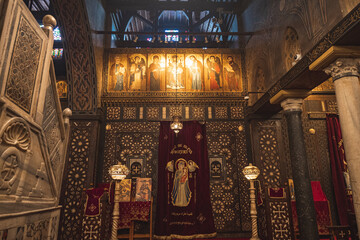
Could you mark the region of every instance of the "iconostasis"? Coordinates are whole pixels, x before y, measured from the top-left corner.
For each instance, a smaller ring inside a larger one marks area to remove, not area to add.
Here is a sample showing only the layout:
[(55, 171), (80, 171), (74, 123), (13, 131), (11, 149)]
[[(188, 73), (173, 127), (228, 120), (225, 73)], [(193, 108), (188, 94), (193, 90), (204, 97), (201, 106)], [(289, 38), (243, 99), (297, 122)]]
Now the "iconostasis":
[(229, 49), (222, 50), (216, 49), (172, 49), (109, 49), (106, 54), (104, 85), (103, 92), (105, 96), (121, 96), (125, 93), (134, 92), (226, 92), (241, 93), (244, 89), (244, 85), (242, 76), (241, 55)]

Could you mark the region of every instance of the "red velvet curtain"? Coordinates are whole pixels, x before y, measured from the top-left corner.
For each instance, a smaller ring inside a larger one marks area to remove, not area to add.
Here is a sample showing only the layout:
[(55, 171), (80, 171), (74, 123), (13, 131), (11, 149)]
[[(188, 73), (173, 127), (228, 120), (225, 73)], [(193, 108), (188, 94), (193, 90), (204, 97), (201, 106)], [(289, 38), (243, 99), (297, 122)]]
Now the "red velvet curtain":
[(183, 122), (183, 128), (176, 136), (173, 130), (170, 130), (170, 122), (161, 122), (160, 128), (158, 166), (158, 182), (157, 209), (155, 231), (155, 236), (163, 239), (171, 237), (179, 239), (208, 238), (216, 235), (211, 207), (209, 189), (209, 166), (205, 125), (194, 121), (189, 122)]
[(348, 200), (347, 195), (346, 187), (343, 174), (346, 170), (346, 162), (344, 149), (341, 131), (340, 126), (339, 119), (337, 115), (327, 114), (326, 118), (328, 137), (329, 148), (331, 165), (332, 177), (334, 189), (335, 196), (337, 205), (337, 210), (341, 226), (342, 225), (349, 225), (347, 211), (350, 209)]

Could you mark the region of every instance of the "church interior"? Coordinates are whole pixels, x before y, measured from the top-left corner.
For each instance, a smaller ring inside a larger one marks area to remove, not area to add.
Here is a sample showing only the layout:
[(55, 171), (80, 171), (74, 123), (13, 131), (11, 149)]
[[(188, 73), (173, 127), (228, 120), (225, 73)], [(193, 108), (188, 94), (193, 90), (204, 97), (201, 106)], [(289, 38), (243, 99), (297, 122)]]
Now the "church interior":
[(1, 240), (52, 239), (217, 239), (240, 240), (352, 240), (359, 239), (360, 217), (360, 50), (360, 0), (0, 0), (0, 236)]

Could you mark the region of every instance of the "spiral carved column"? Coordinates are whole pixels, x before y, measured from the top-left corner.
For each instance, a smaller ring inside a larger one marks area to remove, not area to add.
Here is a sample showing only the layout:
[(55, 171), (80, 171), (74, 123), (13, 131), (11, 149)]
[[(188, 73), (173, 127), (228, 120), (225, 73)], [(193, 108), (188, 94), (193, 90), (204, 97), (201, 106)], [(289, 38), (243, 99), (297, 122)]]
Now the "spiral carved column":
[(119, 217), (119, 209), (120, 191), (120, 181), (115, 181), (115, 185), (114, 200), (113, 218), (111, 240), (117, 240), (118, 231)]
[(252, 238), (251, 236), (250, 240), (260, 240), (260, 238), (258, 236), (257, 217), (256, 200), (255, 191), (254, 180), (250, 180), (250, 189), (249, 187), (250, 193), (250, 212), (252, 224)]

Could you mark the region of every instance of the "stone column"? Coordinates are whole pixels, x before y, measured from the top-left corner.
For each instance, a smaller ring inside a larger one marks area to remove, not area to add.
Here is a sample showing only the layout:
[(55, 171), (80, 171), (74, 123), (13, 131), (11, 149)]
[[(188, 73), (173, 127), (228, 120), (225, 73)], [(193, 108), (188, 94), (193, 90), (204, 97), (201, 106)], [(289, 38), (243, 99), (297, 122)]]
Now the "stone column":
[(301, 116), (303, 100), (302, 98), (287, 98), (281, 102), (287, 122), (288, 133), (289, 137), (289, 142), (292, 172), (294, 183), (296, 202), (296, 206), (298, 218), (300, 234), (300, 240), (318, 240), (319, 238), (313, 197), (308, 168), (306, 151), (303, 132)]
[(360, 229), (360, 152), (360, 95), (359, 72), (359, 68), (360, 58), (338, 58), (323, 71), (333, 77), (341, 127), (347, 163), (350, 176), (353, 198), (355, 212), (358, 229)]

